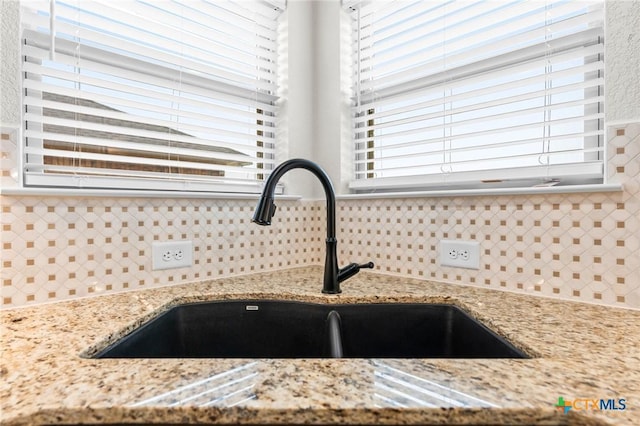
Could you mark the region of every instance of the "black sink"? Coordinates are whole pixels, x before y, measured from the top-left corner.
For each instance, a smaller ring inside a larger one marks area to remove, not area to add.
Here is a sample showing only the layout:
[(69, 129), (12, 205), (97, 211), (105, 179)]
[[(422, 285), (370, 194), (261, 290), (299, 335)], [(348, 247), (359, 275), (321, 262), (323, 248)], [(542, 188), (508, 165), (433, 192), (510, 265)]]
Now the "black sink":
[(354, 358), (522, 358), (527, 356), (478, 321), (455, 306), (443, 304), (374, 304), (370, 305), (350, 305), (337, 309), (341, 316), (343, 350), (345, 357)]
[(99, 358), (129, 357), (134, 358), (310, 358), (323, 357), (324, 332), (327, 313), (322, 305), (282, 302), (260, 301), (224, 301), (218, 302), (188, 304), (175, 307), (157, 317), (98, 354)]
[(96, 358), (320, 358), (333, 357), (356, 358), (528, 358), (525, 354), (457, 307), (445, 304), (319, 304), (285, 301), (221, 301), (181, 305), (173, 308), (150, 321), (97, 354)]

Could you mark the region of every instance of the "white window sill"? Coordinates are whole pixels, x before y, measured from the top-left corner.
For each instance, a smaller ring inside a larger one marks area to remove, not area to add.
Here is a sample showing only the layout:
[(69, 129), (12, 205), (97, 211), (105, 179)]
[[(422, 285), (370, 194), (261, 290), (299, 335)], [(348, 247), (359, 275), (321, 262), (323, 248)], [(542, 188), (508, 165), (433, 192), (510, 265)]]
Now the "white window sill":
[[(612, 184), (599, 184), (541, 187), (527, 187), (479, 189), (436, 190), (428, 191), (382, 192), (351, 194), (336, 194), (336, 200), (354, 200), (404, 198), (468, 197), (475, 196), (493, 196), (516, 195), (585, 193), (614, 192), (623, 192), (623, 185), (618, 183)], [(201, 192), (157, 191), (133, 190), (82, 190), (58, 188), (16, 188), (0, 188), (0, 195), (7, 196), (71, 197), (137, 198), (197, 199), (257, 200), (261, 194)], [(303, 199), (298, 195), (276, 195), (276, 199), (291, 201)]]
[[(83, 190), (59, 188), (16, 188), (4, 188), (0, 189), (0, 195), (7, 196), (28, 196), (51, 197), (93, 197), (116, 198), (153, 198), (176, 199), (217, 199), (240, 200), (257, 200), (261, 194), (237, 193), (205, 192), (156, 191), (140, 190), (106, 190), (92, 189)], [(276, 199), (283, 200), (298, 200), (302, 197), (294, 195), (276, 195)]]
[(368, 199), (407, 198), (454, 197), (489, 196), (517, 195), (552, 194), (583, 193), (614, 192), (619, 192), (623, 191), (623, 185), (618, 183), (611, 184), (599, 184), (577, 185), (538, 187), (524, 187), (477, 189), (438, 190), (426, 191), (392, 192), (380, 192), (338, 195), (336, 199), (345, 200)]

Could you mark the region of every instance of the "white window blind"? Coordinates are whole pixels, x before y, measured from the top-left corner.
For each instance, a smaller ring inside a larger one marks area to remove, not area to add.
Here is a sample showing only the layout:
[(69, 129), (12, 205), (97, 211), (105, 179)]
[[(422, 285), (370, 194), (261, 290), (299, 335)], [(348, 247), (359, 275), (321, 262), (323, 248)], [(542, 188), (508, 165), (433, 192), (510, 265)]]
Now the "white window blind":
[(355, 96), (354, 109), (355, 178), (349, 186), (355, 190), (392, 190), (400, 188), (482, 187), (483, 183), (499, 183), (506, 186), (539, 184), (545, 182), (562, 184), (603, 182), (603, 1), (456, 1), (398, 1), (344, 2), (353, 21), (354, 87)]
[(249, 192), (258, 192), (263, 175), (273, 168), (275, 147), (277, 20), (284, 6), (284, 0), (216, 1), (51, 0), (24, 2), (22, 11), (25, 139), (24, 185), (36, 186)]

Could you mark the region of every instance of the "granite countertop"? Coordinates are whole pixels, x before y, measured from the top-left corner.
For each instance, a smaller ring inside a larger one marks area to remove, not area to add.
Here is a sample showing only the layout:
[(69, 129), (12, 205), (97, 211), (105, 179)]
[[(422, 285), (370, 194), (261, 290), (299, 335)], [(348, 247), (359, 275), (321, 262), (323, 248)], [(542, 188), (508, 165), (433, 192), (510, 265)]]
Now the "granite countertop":
[[(640, 412), (640, 311), (626, 310), (383, 275), (365, 271), (343, 283), (341, 296), (321, 294), (322, 268), (310, 267), (188, 284), (1, 311), (0, 418), (3, 424), (153, 423), (282, 424), (570, 424), (637, 424)], [(529, 359), (154, 359), (92, 359), (86, 357), (153, 316), (179, 303), (223, 299), (283, 299), (328, 303), (434, 302), (458, 305), (533, 357)], [(625, 399), (626, 410), (571, 410), (566, 414), (554, 408), (560, 396), (567, 400)], [(428, 402), (431, 394), (438, 403)]]

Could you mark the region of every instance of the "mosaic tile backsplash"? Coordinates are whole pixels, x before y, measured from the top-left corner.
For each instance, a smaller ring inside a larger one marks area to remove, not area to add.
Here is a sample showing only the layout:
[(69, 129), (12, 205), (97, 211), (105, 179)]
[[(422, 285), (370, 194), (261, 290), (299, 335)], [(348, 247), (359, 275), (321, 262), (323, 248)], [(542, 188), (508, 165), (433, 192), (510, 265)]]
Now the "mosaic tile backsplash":
[[(321, 254), (321, 207), (313, 203), (278, 202), (277, 220), (269, 227), (261, 227), (250, 222), (256, 201), (231, 200), (100, 198), (9, 197), (2, 196), (2, 306), (7, 307), (167, 285), (320, 263)], [(151, 246), (154, 241), (167, 241), (192, 240), (194, 250), (194, 263), (193, 267), (156, 271), (151, 271)]]
[[(338, 202), (339, 263), (375, 261), (377, 272), (607, 305), (640, 309), (640, 123), (616, 126), (608, 132), (608, 179), (623, 184), (624, 192), (603, 193), (362, 200), (342, 200)], [(259, 227), (249, 222), (256, 202), (251, 200), (153, 199), (2, 196), (2, 308), (10, 307), (236, 275), (324, 263), (325, 210), (323, 201), (280, 201), (272, 227)], [(192, 240), (194, 244), (194, 265), (190, 268), (152, 272), (150, 254), (152, 241)], [(438, 243), (440, 239), (479, 240), (481, 249), (480, 271), (438, 266)], [(348, 281), (341, 287), (348, 293)]]
[[(491, 288), (543, 296), (640, 309), (640, 124), (635, 123), (609, 128), (607, 173), (609, 183), (622, 183), (625, 191), (606, 193), (432, 198), (392, 199), (341, 202), (338, 217), (341, 258), (372, 259), (380, 271), (396, 275)], [(480, 243), (480, 271), (439, 266), (438, 242), (442, 239), (476, 240)]]

